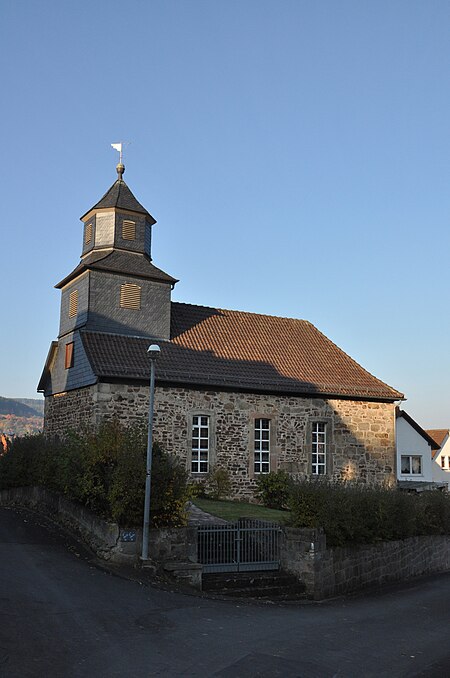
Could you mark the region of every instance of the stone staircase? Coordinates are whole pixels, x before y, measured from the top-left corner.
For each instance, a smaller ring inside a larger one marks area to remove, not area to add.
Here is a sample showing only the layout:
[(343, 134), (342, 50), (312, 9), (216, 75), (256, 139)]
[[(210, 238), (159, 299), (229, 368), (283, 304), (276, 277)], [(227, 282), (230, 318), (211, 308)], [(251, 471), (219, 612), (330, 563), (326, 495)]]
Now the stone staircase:
[(305, 586), (295, 576), (279, 571), (263, 571), (259, 572), (221, 573), (202, 573), (202, 591), (210, 593), (230, 597), (248, 597), (271, 600), (297, 600), (305, 598)]

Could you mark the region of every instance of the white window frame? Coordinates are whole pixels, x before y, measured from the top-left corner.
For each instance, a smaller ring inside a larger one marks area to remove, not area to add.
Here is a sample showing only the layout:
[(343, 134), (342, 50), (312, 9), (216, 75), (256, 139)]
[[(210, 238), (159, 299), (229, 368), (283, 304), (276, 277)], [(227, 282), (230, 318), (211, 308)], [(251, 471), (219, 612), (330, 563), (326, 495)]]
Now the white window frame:
[[(423, 464), (422, 455), (418, 454), (401, 454), (400, 467), (401, 475), (406, 476), (423, 476)], [(417, 472), (413, 470), (413, 459), (420, 459), (420, 470)], [(409, 462), (409, 471), (403, 471), (403, 460), (408, 458)]]
[(210, 468), (211, 432), (211, 419), (209, 415), (203, 414), (193, 414), (192, 419), (191, 450), (191, 473), (196, 475), (208, 473)]
[(254, 475), (266, 474), (270, 472), (271, 452), (271, 420), (266, 417), (259, 417), (254, 419), (254, 443), (253, 466)]
[(311, 474), (317, 476), (324, 476), (327, 472), (327, 422), (321, 421), (313, 421), (311, 425)]

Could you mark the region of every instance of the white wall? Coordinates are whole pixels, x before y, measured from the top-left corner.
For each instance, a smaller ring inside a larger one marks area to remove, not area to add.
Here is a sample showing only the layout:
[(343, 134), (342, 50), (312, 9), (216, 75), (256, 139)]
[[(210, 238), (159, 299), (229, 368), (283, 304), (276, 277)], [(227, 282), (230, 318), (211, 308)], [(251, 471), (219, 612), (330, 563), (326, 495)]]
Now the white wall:
[[(400, 480), (410, 480), (431, 482), (433, 479), (432, 464), (433, 466), (431, 447), (423, 437), (402, 417), (397, 417), (396, 422), (396, 437), (397, 459), (397, 478)], [(420, 455), (422, 458), (422, 474), (410, 474), (412, 475), (401, 474), (401, 455)]]
[[(450, 437), (447, 435), (442, 447), (437, 451), (432, 464), (432, 468), (433, 480), (439, 482), (446, 482), (450, 490)], [(444, 470), (441, 465), (441, 458), (445, 456)]]

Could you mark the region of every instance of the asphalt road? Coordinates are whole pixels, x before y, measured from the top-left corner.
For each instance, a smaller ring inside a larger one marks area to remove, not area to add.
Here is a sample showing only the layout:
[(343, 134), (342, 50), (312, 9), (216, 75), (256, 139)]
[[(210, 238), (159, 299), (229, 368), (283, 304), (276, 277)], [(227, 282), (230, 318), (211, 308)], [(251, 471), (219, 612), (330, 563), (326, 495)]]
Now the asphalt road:
[(113, 575), (98, 568), (86, 553), (49, 522), (27, 511), (0, 508), (0, 674), (1, 678), (54, 677), (106, 678), (164, 676), (216, 676), (222, 678), (288, 678), (292, 677), (313, 678), (389, 676), (442, 678), (450, 676), (450, 575), (443, 575), (420, 580), (376, 594), (367, 594), (320, 604), (263, 604), (214, 600), (159, 589)]

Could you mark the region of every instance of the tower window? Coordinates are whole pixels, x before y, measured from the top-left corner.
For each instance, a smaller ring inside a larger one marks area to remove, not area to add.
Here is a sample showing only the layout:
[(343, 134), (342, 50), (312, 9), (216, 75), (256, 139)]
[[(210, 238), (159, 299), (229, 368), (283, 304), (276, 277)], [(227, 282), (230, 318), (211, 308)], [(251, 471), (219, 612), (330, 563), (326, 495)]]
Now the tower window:
[(136, 236), (136, 222), (128, 220), (124, 220), (122, 223), (122, 238), (125, 240), (135, 240)]
[(89, 244), (91, 242), (92, 238), (93, 230), (93, 225), (91, 221), (90, 223), (86, 224), (85, 228), (85, 232), (84, 239), (85, 244)]
[(65, 369), (68, 369), (73, 367), (74, 363), (74, 344), (75, 343), (71, 342), (65, 345)]
[(69, 318), (73, 318), (77, 315), (78, 307), (78, 290), (74, 290), (70, 292), (69, 299)]
[(120, 294), (120, 307), (130, 309), (140, 309), (141, 305), (141, 287), (135, 284), (130, 283), (126, 283), (121, 285)]

